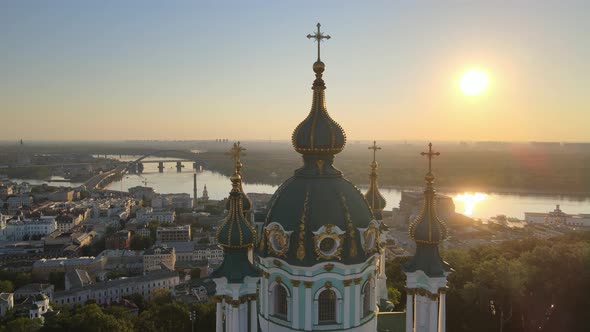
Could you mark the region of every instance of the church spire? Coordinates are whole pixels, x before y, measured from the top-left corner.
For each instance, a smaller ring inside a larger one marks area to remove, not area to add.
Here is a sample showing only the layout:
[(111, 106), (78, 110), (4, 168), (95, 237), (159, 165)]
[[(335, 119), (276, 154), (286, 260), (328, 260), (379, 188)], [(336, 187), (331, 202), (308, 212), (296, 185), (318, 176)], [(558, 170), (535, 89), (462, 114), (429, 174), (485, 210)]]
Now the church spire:
[(378, 220), (382, 220), (382, 212), (387, 202), (379, 191), (377, 183), (377, 169), (378, 165), (376, 161), (376, 154), (377, 150), (381, 150), (381, 147), (377, 146), (376, 141), (374, 141), (372, 146), (368, 147), (368, 149), (373, 150), (373, 160), (371, 164), (371, 172), (369, 176), (370, 180), (369, 188), (365, 195), (365, 197), (367, 200), (375, 218)]
[[(231, 149), (225, 154), (228, 155), (232, 158), (234, 165), (234, 174), (240, 178), (239, 184), (239, 192), (241, 193), (243, 200), (243, 209), (244, 213), (250, 212), (252, 206), (252, 202), (243, 189), (242, 184), (242, 174), (241, 172), (243, 165), (240, 158), (246, 154), (243, 152), (247, 150), (241, 146), (239, 141), (233, 144)], [(230, 210), (229, 209), (229, 200), (226, 209)]]
[[(250, 200), (242, 190), (242, 177), (239, 172), (241, 165), (239, 161), (239, 152), (238, 152), (234, 172), (230, 178), (232, 186), (226, 207), (228, 211), (227, 216), (217, 231), (217, 241), (221, 247), (228, 248), (249, 248), (253, 247), (256, 240), (256, 231), (245, 217), (245, 211), (251, 207)], [(239, 144), (234, 144), (234, 148), (239, 148)]]
[(437, 245), (447, 237), (447, 228), (444, 222), (439, 219), (436, 212), (435, 203), (435, 191), (433, 185), (435, 177), (432, 171), (432, 159), (435, 157), (440, 155), (440, 152), (432, 152), (432, 143), (429, 143), (429, 151), (420, 153), (423, 156), (428, 156), (428, 172), (425, 177), (426, 184), (426, 188), (424, 192), (424, 203), (423, 208), (419, 216), (410, 226), (410, 235), (418, 245)]
[(425, 177), (426, 185), (424, 192), (424, 203), (421, 213), (410, 226), (410, 234), (416, 243), (416, 252), (413, 258), (402, 267), (406, 276), (407, 299), (406, 328), (407, 332), (419, 331), (430, 332), (446, 331), (446, 291), (447, 277), (452, 270), (450, 266), (441, 259), (438, 246), (447, 236), (447, 226), (437, 217), (435, 202), (435, 192), (433, 184), (435, 178), (432, 172), (432, 159), (441, 153), (432, 151), (432, 143), (430, 143), (428, 152), (422, 152), (421, 156), (428, 156), (428, 172)]
[(325, 65), (320, 58), (320, 44), (323, 40), (332, 38), (328, 35), (324, 35), (320, 30), (321, 25), (318, 22), (317, 26), (318, 30), (314, 35), (309, 34), (307, 37), (315, 40), (318, 44), (318, 59), (313, 65), (313, 70), (316, 77), (312, 85), (313, 95), (311, 110), (308, 116), (295, 129), (292, 136), (292, 143), (296, 151), (304, 155), (333, 155), (342, 151), (346, 142), (346, 136), (343, 129), (328, 114), (325, 102), (325, 92), (326, 86), (322, 77), (325, 70)]

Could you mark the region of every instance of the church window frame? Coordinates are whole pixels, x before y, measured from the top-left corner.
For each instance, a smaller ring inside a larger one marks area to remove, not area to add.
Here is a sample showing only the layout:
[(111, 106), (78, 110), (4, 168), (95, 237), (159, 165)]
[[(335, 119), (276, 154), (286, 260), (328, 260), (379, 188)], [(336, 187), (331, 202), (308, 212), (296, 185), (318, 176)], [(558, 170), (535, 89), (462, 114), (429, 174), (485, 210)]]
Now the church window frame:
[(273, 315), (284, 320), (288, 320), (288, 293), (284, 286), (277, 284), (274, 289), (273, 295), (275, 300), (274, 307), (275, 311)]
[(325, 289), (319, 294), (318, 299), (318, 322), (320, 325), (333, 324), (337, 323), (336, 315), (337, 307), (337, 296), (335, 291), (331, 289)]
[[(268, 298), (269, 302), (269, 314), (275, 318), (286, 322), (290, 321), (289, 316), (291, 312), (291, 296), (289, 288), (283, 283), (274, 281), (268, 286), (269, 294)], [(284, 302), (280, 303), (282, 299), (284, 299)], [(284, 296), (283, 298), (279, 298), (279, 296)]]
[[(314, 297), (314, 326), (325, 326), (342, 324), (342, 313), (343, 299), (342, 294), (338, 288), (331, 286), (325, 286), (317, 290)], [(334, 296), (328, 301), (324, 298), (322, 294), (331, 294)], [(329, 309), (332, 309), (331, 313), (327, 312), (324, 315), (324, 311)]]

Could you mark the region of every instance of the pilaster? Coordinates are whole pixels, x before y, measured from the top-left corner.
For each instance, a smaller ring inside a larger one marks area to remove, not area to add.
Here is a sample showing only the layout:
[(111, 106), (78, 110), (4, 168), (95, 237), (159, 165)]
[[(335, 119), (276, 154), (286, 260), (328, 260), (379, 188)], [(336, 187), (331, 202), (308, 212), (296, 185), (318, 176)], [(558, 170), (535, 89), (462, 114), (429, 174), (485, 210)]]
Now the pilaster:
[(354, 280), (353, 278), (354, 284), (354, 301), (355, 305), (354, 316), (354, 326), (356, 326), (360, 325), (360, 316), (362, 308), (361, 300), (360, 298), (361, 288), (360, 284), (362, 279), (360, 278), (355, 278)]
[(311, 291), (311, 287), (313, 286), (313, 282), (307, 281), (304, 282), (305, 290), (305, 301), (306, 305), (305, 310), (306, 310), (305, 319), (305, 330), (307, 331), (311, 331), (312, 329), (312, 324), (313, 318), (312, 313), (313, 303)]

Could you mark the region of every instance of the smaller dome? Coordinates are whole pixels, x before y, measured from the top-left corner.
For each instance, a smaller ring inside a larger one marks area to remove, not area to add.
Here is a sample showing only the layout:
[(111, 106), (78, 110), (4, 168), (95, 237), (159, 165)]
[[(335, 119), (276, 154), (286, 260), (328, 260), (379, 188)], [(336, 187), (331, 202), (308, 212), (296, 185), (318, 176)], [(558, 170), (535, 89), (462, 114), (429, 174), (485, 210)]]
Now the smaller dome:
[(377, 181), (377, 162), (373, 161), (371, 164), (370, 183), (369, 188), (365, 194), (365, 198), (369, 204), (374, 215), (378, 220), (382, 219), (381, 212), (386, 206), (386, 200), (380, 192), (378, 188)]
[(217, 235), (218, 244), (222, 247), (227, 248), (245, 248), (252, 247), (257, 240), (256, 230), (252, 226), (246, 219), (244, 215), (244, 197), (247, 197), (240, 190), (241, 176), (235, 172), (231, 177), (232, 185), (232, 189), (228, 201), (229, 207), (229, 211), (227, 216), (218, 230)]
[(435, 200), (435, 192), (432, 186), (432, 181), (434, 180), (434, 176), (430, 172), (426, 175), (427, 187), (424, 193), (424, 202), (422, 210), (418, 217), (410, 224), (410, 235), (417, 245), (437, 245), (447, 237), (448, 231), (446, 224), (438, 218), (436, 211)]
[(344, 131), (340, 125), (330, 117), (326, 108), (325, 99), (325, 91), (326, 87), (322, 75), (325, 69), (325, 63), (318, 61), (313, 64), (313, 69), (316, 74), (316, 78), (312, 86), (313, 94), (313, 98), (311, 110), (309, 114), (295, 129), (292, 136), (292, 143), (296, 151), (302, 154), (336, 154), (342, 151), (346, 143), (346, 136)]

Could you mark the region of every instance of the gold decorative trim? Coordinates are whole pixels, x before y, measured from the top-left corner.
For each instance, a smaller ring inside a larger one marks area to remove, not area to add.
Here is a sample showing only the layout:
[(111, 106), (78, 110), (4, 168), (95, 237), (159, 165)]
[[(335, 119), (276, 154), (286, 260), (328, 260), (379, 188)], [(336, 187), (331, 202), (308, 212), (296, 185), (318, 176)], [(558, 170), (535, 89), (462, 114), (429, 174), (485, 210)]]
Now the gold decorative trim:
[(268, 243), (268, 247), (271, 254), (281, 257), (285, 257), (288, 250), (289, 244), (289, 234), (283, 231), (279, 225), (275, 223), (271, 223), (271, 227), (264, 230)]
[(333, 270), (334, 266), (334, 264), (329, 263), (325, 265), (324, 264), (324, 269), (329, 272)]
[[(343, 235), (339, 235), (333, 231), (333, 227), (337, 227), (332, 224), (328, 224), (324, 226), (324, 232), (316, 235), (314, 235), (314, 247), (317, 257), (324, 260), (335, 259), (341, 260), (341, 253), (343, 246), (343, 242), (344, 240)], [(328, 238), (333, 239), (335, 248), (332, 249), (333, 253), (326, 253), (321, 250), (321, 242)]]
[(301, 281), (299, 280), (291, 280), (292, 285), (295, 287), (299, 287), (301, 283)]
[(350, 216), (349, 209), (347, 204), (346, 199), (343, 193), (340, 193), (340, 197), (343, 205), (348, 229), (348, 234), (350, 242), (349, 251), (349, 255), (352, 259), (353, 258), (357, 256), (357, 246), (355, 238), (355, 229)]
[(305, 288), (312, 288), (313, 284), (313, 282), (311, 281), (304, 281), (304, 284)]
[(363, 249), (367, 255), (375, 252), (379, 249), (377, 244), (379, 236), (379, 232), (378, 225), (377, 227), (373, 221), (368, 226), (363, 233)]
[(264, 271), (263, 274), (263, 275), (267, 280), (269, 278), (270, 274), (269, 272)]
[(280, 276), (276, 276), (275, 278), (275, 282), (279, 284), (280, 284), (282, 280)]
[(316, 165), (318, 169), (319, 174), (323, 174), (323, 169), (325, 162), (323, 159), (319, 159), (316, 161)]
[(278, 267), (280, 267), (282, 264), (280, 260), (276, 259), (274, 259), (273, 262), (274, 265)]
[(344, 287), (349, 287), (351, 284), (353, 280), (351, 279), (346, 279), (348, 280), (343, 280), (343, 283)]
[(362, 278), (358, 277), (360, 278), (354, 278), (353, 280), (355, 285), (359, 285), (361, 282)]
[(325, 288), (329, 289), (333, 286), (331, 282), (330, 281), (326, 281), (324, 285)]
[(306, 191), (305, 199), (304, 200), (303, 209), (300, 221), (299, 228), (299, 237), (297, 253), (297, 258), (302, 262), (305, 258), (305, 229), (306, 217), (308, 209), (309, 203), (309, 186), (307, 186)]

